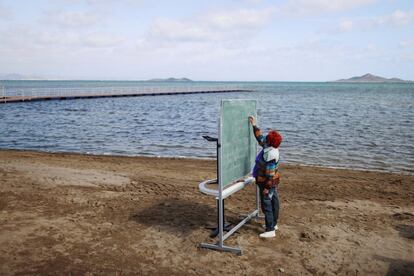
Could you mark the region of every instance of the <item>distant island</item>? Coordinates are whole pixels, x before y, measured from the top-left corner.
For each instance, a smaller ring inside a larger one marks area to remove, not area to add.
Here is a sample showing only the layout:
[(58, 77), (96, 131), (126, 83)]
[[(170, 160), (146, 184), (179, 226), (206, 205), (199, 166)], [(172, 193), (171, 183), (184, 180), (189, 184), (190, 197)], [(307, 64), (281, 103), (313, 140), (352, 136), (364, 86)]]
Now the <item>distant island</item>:
[[(71, 80), (73, 79), (56, 78), (50, 79), (52, 78), (47, 78), (35, 75), (27, 75), (15, 73), (10, 73), (8, 74), (0, 74), (0, 80), (46, 80)], [(144, 81), (155, 82), (192, 82), (193, 80), (186, 78), (174, 78), (170, 77), (172, 78), (164, 78), (166, 79), (161, 78), (157, 78), (146, 80)]]
[(192, 80), (187, 78), (171, 78), (161, 79), (155, 78), (157, 79), (151, 79), (146, 81), (157, 82), (192, 82)]
[(364, 75), (352, 77), (348, 79), (342, 79), (331, 82), (350, 83), (411, 83), (414, 81), (401, 80), (403, 79), (395, 78), (386, 78), (378, 76), (376, 76), (368, 73)]

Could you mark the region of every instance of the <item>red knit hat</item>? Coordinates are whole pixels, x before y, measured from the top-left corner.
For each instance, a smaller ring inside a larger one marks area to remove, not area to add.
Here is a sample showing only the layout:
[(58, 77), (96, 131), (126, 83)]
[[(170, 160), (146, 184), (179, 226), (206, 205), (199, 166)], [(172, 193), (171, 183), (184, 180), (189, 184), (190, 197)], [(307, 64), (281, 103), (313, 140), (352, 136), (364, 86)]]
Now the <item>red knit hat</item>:
[(267, 144), (275, 148), (278, 148), (282, 141), (282, 137), (277, 131), (273, 130), (270, 130), (266, 138), (266, 140)]

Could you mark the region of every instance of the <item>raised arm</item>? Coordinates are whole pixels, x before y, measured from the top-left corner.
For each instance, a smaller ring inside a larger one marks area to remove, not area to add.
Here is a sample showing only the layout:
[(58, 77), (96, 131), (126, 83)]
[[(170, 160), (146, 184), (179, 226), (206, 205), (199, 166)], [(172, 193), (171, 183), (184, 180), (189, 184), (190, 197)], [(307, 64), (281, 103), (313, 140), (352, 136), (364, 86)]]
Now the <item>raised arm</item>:
[(253, 116), (249, 116), (249, 120), (253, 128), (253, 132), (255, 137), (258, 142), (259, 145), (263, 147), (264, 147), (265, 141), (265, 136), (262, 135), (261, 131), (256, 125), (256, 121), (254, 117)]

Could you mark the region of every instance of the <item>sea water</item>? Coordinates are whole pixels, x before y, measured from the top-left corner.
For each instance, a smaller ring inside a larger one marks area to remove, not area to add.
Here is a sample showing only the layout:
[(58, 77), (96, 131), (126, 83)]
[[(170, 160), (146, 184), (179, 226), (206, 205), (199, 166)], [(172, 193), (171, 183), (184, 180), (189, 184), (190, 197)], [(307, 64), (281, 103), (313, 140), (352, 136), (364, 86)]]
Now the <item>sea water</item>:
[(265, 133), (271, 128), (280, 131), (284, 139), (281, 148), (282, 161), (289, 163), (370, 170), (391, 171), (414, 174), (414, 84), (366, 84), (283, 82), (248, 82), (234, 83), (204, 82), (178, 83), (156, 83), (125, 81), (0, 81), (0, 86), (4, 86), (6, 90), (34, 88), (38, 89), (49, 88), (114, 87), (169, 86), (201, 86), (240, 85), (254, 92), (154, 96), (119, 98), (106, 98), (0, 104), (0, 149), (28, 149), (44, 151), (123, 155), (167, 156), (201, 158), (215, 158), (216, 151), (215, 144), (202, 139), (202, 135), (218, 136), (220, 99), (256, 99), (258, 103), (258, 124)]

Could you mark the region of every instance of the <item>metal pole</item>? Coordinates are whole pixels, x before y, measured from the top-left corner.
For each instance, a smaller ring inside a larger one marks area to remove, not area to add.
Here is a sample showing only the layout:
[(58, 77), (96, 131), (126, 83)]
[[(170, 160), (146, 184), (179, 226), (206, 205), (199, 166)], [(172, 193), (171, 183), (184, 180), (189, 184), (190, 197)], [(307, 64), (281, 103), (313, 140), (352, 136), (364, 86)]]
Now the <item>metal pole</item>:
[(2, 97), (5, 98), (5, 90), (3, 85), (2, 88)]
[(223, 200), (220, 191), (219, 200), (219, 246), (222, 247), (223, 247), (223, 241), (224, 243), (223, 236), (223, 212), (222, 214), (223, 208)]
[(224, 243), (223, 234), (223, 226), (224, 228), (223, 222), (224, 218), (223, 217), (223, 195), (222, 174), (221, 176), (222, 173), (220, 169), (221, 165), (221, 134), (222, 136), (221, 130), (222, 120), (222, 116), (220, 116), (219, 129), (217, 145), (217, 166), (218, 164), (217, 171), (218, 186), (219, 192), (219, 247), (223, 247), (223, 241)]

